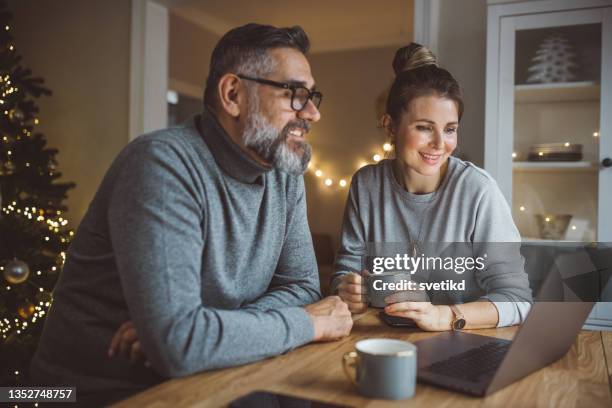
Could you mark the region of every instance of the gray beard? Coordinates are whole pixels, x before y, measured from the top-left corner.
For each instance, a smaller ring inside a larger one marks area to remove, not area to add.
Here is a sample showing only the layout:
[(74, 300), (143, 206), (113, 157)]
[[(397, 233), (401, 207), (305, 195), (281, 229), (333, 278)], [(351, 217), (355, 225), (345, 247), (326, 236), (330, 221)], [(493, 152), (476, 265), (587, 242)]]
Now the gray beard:
[(304, 141), (295, 142), (295, 148), (290, 147), (288, 140), (290, 127), (301, 127), (301, 122), (290, 121), (280, 132), (271, 125), (259, 112), (259, 102), (255, 101), (249, 110), (245, 128), (243, 135), (243, 141), (246, 147), (250, 148), (262, 159), (267, 162), (271, 163), (273, 167), (280, 170), (291, 174), (298, 175), (303, 174), (306, 170), (312, 154), (310, 145)]

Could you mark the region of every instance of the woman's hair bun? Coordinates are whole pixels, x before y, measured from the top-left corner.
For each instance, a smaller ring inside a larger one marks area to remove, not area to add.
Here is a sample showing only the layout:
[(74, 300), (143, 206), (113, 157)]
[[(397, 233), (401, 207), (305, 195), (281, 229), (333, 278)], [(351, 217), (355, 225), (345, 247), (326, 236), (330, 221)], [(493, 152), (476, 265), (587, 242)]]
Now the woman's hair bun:
[(418, 68), (423, 66), (430, 65), (438, 66), (437, 59), (433, 53), (426, 47), (420, 44), (412, 42), (406, 46), (399, 48), (396, 52), (392, 65), (396, 76), (402, 72)]

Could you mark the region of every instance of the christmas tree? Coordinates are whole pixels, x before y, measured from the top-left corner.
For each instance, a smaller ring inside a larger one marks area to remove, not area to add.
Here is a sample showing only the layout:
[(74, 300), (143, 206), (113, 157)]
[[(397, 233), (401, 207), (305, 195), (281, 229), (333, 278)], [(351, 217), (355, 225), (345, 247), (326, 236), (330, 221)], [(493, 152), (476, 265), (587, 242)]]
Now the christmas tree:
[(39, 123), (36, 99), (52, 93), (43, 86), (43, 80), (32, 76), (32, 72), (21, 65), (22, 59), (14, 45), (11, 30), (12, 16), (4, 1), (0, 1), (0, 239), (0, 362), (0, 385), (25, 384), (29, 362), (35, 350), (45, 314), (52, 302), (52, 290), (64, 261), (70, 239), (73, 234), (62, 214), (66, 209), (63, 203), (69, 189), (73, 188), (75, 184), (56, 181), (62, 176), (56, 169), (56, 150), (47, 148), (45, 138), (37, 129)]
[(529, 76), (526, 81), (529, 83), (538, 83), (569, 82), (575, 78), (573, 70), (578, 66), (574, 61), (576, 56), (572, 46), (566, 38), (560, 34), (553, 34), (546, 38), (540, 45), (535, 55), (532, 59), (532, 65), (528, 68)]

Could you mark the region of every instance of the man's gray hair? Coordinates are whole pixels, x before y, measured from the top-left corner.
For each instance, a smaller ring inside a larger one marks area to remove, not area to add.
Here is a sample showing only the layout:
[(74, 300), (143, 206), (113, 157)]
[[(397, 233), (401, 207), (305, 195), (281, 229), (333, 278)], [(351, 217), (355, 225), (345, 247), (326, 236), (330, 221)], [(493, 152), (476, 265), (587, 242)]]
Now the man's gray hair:
[[(232, 29), (222, 37), (213, 50), (210, 62), (210, 70), (207, 80), (204, 95), (204, 102), (206, 106), (212, 107), (216, 106), (217, 88), (220, 78), (227, 73), (241, 73), (247, 75), (263, 75), (270, 72), (265, 72), (269, 67), (262, 61), (268, 57), (267, 50), (277, 48), (293, 48), (305, 54), (308, 52), (310, 45), (308, 37), (302, 28), (298, 26), (282, 28), (278, 28), (273, 26), (251, 23), (246, 25)], [(252, 65), (255, 70), (250, 70)], [(258, 72), (258, 69), (264, 70)]]

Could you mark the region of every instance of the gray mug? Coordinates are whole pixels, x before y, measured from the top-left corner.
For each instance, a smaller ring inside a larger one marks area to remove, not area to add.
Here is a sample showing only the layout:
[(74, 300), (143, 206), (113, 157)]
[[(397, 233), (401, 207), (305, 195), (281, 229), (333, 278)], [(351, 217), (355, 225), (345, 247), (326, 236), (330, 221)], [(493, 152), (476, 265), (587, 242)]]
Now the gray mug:
[[(366, 295), (364, 299), (371, 306), (377, 308), (384, 308), (389, 303), (393, 303), (401, 301), (429, 301), (428, 296), (424, 291), (414, 290), (406, 290), (406, 288), (394, 288), (390, 289), (388, 286), (404, 284), (411, 281), (411, 277), (410, 273), (400, 272), (388, 272), (379, 274), (369, 274), (364, 277), (366, 290)], [(387, 302), (384, 300), (390, 296), (393, 301)]]
[[(343, 357), (343, 367), (346, 375), (356, 387), (359, 393), (368, 398), (378, 398), (395, 400), (411, 398), (415, 394), (417, 370), (417, 349), (414, 344), (400, 340), (390, 339), (368, 339), (359, 341), (355, 345), (356, 351), (345, 353)], [(353, 367), (356, 373), (350, 372)]]

